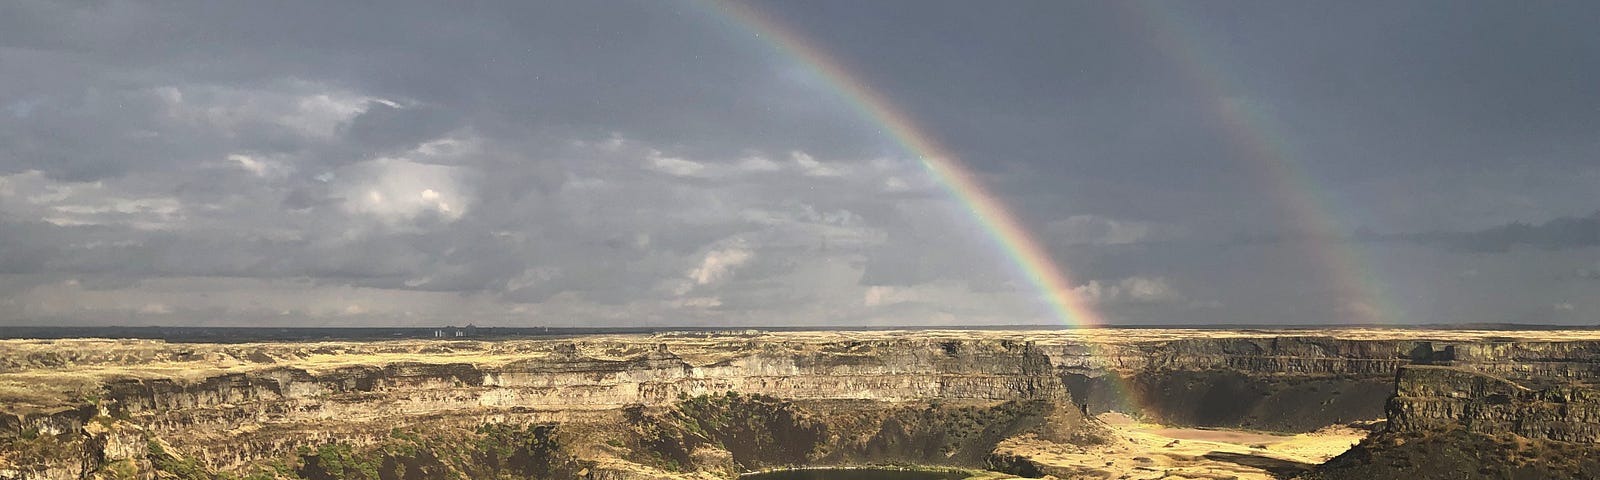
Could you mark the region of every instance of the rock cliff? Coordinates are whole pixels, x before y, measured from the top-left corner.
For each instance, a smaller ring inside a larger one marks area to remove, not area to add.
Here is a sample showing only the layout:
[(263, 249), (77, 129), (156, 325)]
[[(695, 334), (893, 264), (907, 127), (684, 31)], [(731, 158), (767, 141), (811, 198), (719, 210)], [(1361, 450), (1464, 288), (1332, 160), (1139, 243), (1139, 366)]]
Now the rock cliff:
[(1579, 332), (1559, 339), (1543, 338), (1536, 332), (1338, 331), (1252, 336), (1247, 331), (1219, 337), (1147, 338), (1122, 342), (1041, 343), (1075, 398), (1090, 405), (1094, 412), (1112, 410), (1135, 413), (1169, 424), (1247, 428), (1288, 432), (1307, 432), (1331, 424), (1385, 417), (1384, 404), (1395, 390), (1395, 374), (1406, 365), (1452, 365), (1464, 370), (1502, 376), (1531, 386), (1588, 383), (1600, 380), (1600, 342)]
[(1397, 391), (1388, 403), (1389, 429), (1399, 432), (1462, 428), (1469, 432), (1491, 434), (1515, 434), (1521, 437), (1593, 444), (1600, 443), (1600, 391), (1580, 385), (1552, 386), (1539, 389), (1531, 389), (1497, 376), (1459, 367), (1437, 366), (1410, 366), (1401, 369), (1397, 376)]
[[(452, 472), (466, 476), (495, 473), (466, 470), (492, 457), (506, 468), (533, 468), (510, 451), (482, 450), (502, 436), (544, 449), (540, 455), (572, 459), (536, 467), (591, 479), (717, 475), (762, 465), (868, 463), (875, 459), (979, 466), (992, 446), (1012, 434), (1051, 435), (1085, 427), (1074, 403), (1135, 413), (1170, 423), (1251, 427), (1295, 431), (1383, 415), (1384, 401), (1395, 389), (1396, 372), (1434, 372), (1410, 364), (1447, 364), (1459, 371), (1567, 384), (1596, 378), (1600, 341), (1595, 338), (1499, 338), (1508, 332), (1083, 330), (1071, 331), (973, 332), (962, 331), (674, 334), (533, 340), (277, 343), (229, 345), (97, 340), (0, 341), (0, 478), (147, 478), (155, 472), (260, 473), (266, 478), (318, 476), (358, 463), (373, 471)], [(1515, 428), (1559, 438), (1594, 436), (1588, 393), (1568, 389), (1521, 390), (1491, 382), (1455, 394), (1408, 387), (1401, 425), (1459, 421), (1469, 415), (1486, 429)], [(814, 436), (810, 449), (771, 455), (740, 451), (750, 434), (773, 430)], [(767, 413), (740, 417), (736, 411), (692, 411), (694, 399), (721, 396), (731, 392), (762, 401), (726, 404)], [(415, 456), (420, 445), (481, 445), (450, 458)], [(493, 425), (551, 426), (507, 437)], [(715, 429), (691, 419), (709, 417), (728, 419)], [(1559, 405), (1547, 415), (1529, 416), (1529, 408)], [(1515, 401), (1501, 407), (1496, 391)]]
[[(879, 338), (867, 341), (746, 343), (724, 339), (667, 338), (540, 342), (513, 345), (415, 342), (409, 345), (295, 346), (269, 345), (235, 353), (224, 347), (200, 356), (233, 363), (216, 374), (190, 378), (154, 377), (140, 370), (152, 359), (180, 359), (196, 355), (160, 351), (195, 347), (149, 343), (134, 356), (102, 352), (101, 357), (77, 356), (77, 372), (112, 370), (70, 409), (37, 405), (0, 415), (0, 428), (15, 441), (15, 465), (0, 477), (77, 478), (106, 464), (149, 456), (145, 440), (157, 440), (215, 470), (234, 470), (260, 460), (292, 455), (305, 446), (335, 442), (360, 446), (378, 443), (394, 428), (423, 423), (597, 423), (628, 405), (665, 406), (687, 397), (733, 392), (802, 401), (851, 400), (891, 404), (927, 400), (996, 402), (1067, 397), (1046, 356), (1030, 343), (1004, 339), (954, 341)], [(67, 367), (56, 353), (27, 357), (37, 364)], [(41, 444), (38, 455), (28, 455), (30, 442)], [(121, 430), (138, 432), (126, 439)]]
[(1367, 478), (1461, 479), (1584, 479), (1600, 477), (1600, 390), (1596, 390), (1594, 345), (1587, 342), (1533, 342), (1523, 345), (1500, 341), (1455, 346), (1433, 360), (1439, 365), (1408, 365), (1396, 371), (1394, 393), (1387, 402), (1387, 427), (1304, 478), (1329, 480)]

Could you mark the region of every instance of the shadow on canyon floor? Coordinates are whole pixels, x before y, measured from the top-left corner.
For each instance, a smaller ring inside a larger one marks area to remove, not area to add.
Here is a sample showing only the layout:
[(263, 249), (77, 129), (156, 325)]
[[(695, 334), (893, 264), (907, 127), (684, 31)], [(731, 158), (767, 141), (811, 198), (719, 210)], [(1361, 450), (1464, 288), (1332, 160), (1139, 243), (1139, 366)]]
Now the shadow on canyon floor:
[(1259, 455), (1215, 451), (1206, 454), (1201, 457), (1211, 460), (1227, 462), (1260, 469), (1282, 478), (1289, 478), (1310, 471), (1315, 465)]

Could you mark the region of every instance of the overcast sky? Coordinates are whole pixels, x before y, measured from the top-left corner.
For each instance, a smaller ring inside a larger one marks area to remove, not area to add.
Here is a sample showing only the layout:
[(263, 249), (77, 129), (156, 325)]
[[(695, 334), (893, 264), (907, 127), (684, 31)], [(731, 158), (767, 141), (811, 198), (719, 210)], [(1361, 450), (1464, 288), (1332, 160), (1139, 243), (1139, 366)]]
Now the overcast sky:
[(856, 82), (882, 95), (977, 175), (1071, 275), (1075, 292), (1110, 322), (1120, 324), (1422, 322), (1600, 323), (1600, 3), (1588, 1), (1092, 2), (794, 1), (747, 4), (843, 65), (851, 78), (827, 77), (715, 3), (663, 1), (477, 2), (168, 2), (0, 0), (0, 325), (691, 325), (1056, 324), (1034, 288), (974, 220), (884, 128), (841, 94), (838, 82)]

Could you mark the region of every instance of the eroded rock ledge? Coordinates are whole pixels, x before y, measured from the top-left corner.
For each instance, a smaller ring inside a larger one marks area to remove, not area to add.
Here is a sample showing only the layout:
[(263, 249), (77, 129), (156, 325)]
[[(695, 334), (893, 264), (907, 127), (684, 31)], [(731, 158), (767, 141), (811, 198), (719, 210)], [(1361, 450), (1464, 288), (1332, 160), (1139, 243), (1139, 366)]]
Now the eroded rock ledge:
[[(1376, 432), (1348, 451), (1319, 466), (1282, 464), (1279, 475), (1307, 480), (1404, 479), (1428, 480), (1581, 479), (1600, 478), (1600, 392), (1595, 386), (1599, 371), (1593, 341), (1528, 341), (1502, 337), (1468, 341), (1384, 341), (1367, 343), (1365, 354), (1382, 358), (1408, 349), (1407, 359), (1395, 359), (1387, 392), (1385, 429)], [(1383, 363), (1380, 359), (1345, 358), (1315, 353), (1308, 359), (1223, 355), (1203, 362), (1232, 362), (1232, 368), (1203, 370), (1157, 369), (1132, 374), (1134, 392), (1161, 391), (1150, 384), (1174, 389), (1169, 395), (1239, 389), (1227, 386), (1229, 378), (1258, 384), (1282, 381), (1284, 365), (1316, 365), (1316, 371), (1338, 372), (1310, 383), (1319, 386), (1364, 379), (1372, 373), (1340, 368)], [(1053, 462), (1029, 445), (1001, 446), (997, 460), (1007, 471), (1072, 478), (1096, 478), (1094, 464)], [(1228, 341), (1232, 347), (1268, 352), (1286, 343), (1299, 350), (1307, 344), (1327, 345), (1323, 339), (1292, 339), (1287, 342)], [(1232, 397), (1220, 396), (1220, 401), (1249, 404), (1249, 394)], [(1300, 370), (1286, 375), (1305, 381), (1318, 375)], [(1282, 399), (1291, 390), (1263, 391), (1265, 397)], [(1204, 408), (1206, 395), (1195, 395), (1191, 408)], [(1267, 458), (1244, 455), (1238, 458), (1271, 463)], [(1325, 394), (1320, 401), (1324, 405), (1341, 401)], [(1167, 418), (1184, 415), (1184, 411), (1165, 411)], [(1155, 380), (1151, 377), (1181, 378), (1186, 381)], [(1099, 478), (1115, 477), (1110, 471)]]
[[(1560, 355), (1555, 361), (1547, 357), (1527, 366), (1498, 361), (1486, 367), (1457, 357), (1439, 362), (1445, 365), (1410, 365), (1398, 369), (1395, 393), (1387, 402), (1387, 429), (1365, 439), (1351, 450), (1327, 462), (1305, 479), (1335, 480), (1371, 478), (1455, 479), (1579, 479), (1600, 478), (1600, 391), (1593, 386), (1593, 358), (1572, 353), (1585, 351), (1589, 345), (1561, 345), (1549, 350)], [(1523, 347), (1496, 344), (1498, 352), (1476, 353), (1471, 358), (1492, 358)]]
[(1593, 444), (1600, 443), (1600, 392), (1591, 387), (1572, 384), (1533, 389), (1500, 377), (1460, 367), (1440, 366), (1409, 366), (1401, 369), (1397, 377), (1397, 391), (1388, 404), (1389, 429), (1401, 432), (1460, 428), (1473, 433), (1498, 434), (1509, 433), (1529, 438)]

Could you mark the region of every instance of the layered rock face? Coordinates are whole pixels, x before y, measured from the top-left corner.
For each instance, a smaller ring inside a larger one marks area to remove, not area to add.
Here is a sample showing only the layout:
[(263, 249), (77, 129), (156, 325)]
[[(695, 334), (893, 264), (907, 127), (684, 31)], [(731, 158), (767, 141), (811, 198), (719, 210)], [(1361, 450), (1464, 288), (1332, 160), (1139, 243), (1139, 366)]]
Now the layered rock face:
[(1382, 478), (1449, 479), (1586, 479), (1600, 477), (1600, 392), (1595, 386), (1600, 380), (1600, 359), (1595, 341), (1515, 341), (1503, 338), (1443, 345), (1396, 372), (1394, 393), (1386, 403), (1387, 427), (1303, 478), (1323, 480)]
[[(686, 398), (732, 392), (801, 403), (793, 415), (834, 436), (816, 441), (818, 445), (856, 445), (847, 451), (811, 452), (803, 458), (866, 461), (876, 452), (920, 460), (943, 447), (971, 459), (1010, 429), (1047, 420), (1007, 420), (1005, 428), (972, 424), (970, 433), (933, 423), (969, 422), (973, 418), (1022, 418), (990, 413), (994, 405), (1010, 402), (1088, 403), (1093, 410), (1117, 409), (1172, 423), (1303, 431), (1338, 422), (1380, 417), (1401, 370), (1403, 406), (1397, 426), (1471, 420), (1484, 428), (1543, 433), (1541, 438), (1594, 438), (1591, 394), (1571, 389), (1520, 390), (1499, 383), (1441, 377), (1473, 372), (1566, 385), (1600, 377), (1600, 338), (1502, 339), (1508, 332), (1087, 330), (1000, 332), (816, 332), (604, 336), (554, 340), (345, 342), (220, 345), (127, 341), (0, 342), (0, 478), (83, 478), (129, 462), (147, 473), (156, 448), (212, 469), (229, 471), (332, 443), (358, 447), (383, 445), (401, 430), (422, 426), (472, 433), (479, 425), (565, 424), (597, 444), (608, 435), (630, 438), (624, 447), (595, 447), (601, 455), (650, 462), (637, 440), (664, 430), (611, 431), (607, 425), (656, 425), (628, 416), (629, 408), (670, 409)], [(679, 463), (714, 464), (727, 453), (710, 440), (719, 436), (676, 425), (680, 438), (704, 438), (702, 451), (681, 452)], [(599, 479), (620, 470), (574, 464), (561, 467)], [(1456, 370), (1411, 369), (1415, 363), (1451, 364)], [(964, 411), (933, 405), (953, 401)]]
[[(419, 343), (417, 348), (481, 354), (484, 363), (426, 363), (409, 359), (438, 360), (446, 352), (414, 350), (383, 364), (385, 353), (372, 350), (340, 353), (372, 364), (329, 367), (279, 366), (277, 360), (240, 371), (190, 380), (168, 378), (110, 379), (103, 385), (92, 406), (50, 411), (5, 414), (0, 423), (12, 436), (69, 436), (83, 431), (87, 437), (71, 447), (83, 450), (35, 473), (14, 476), (76, 477), (95, 465), (143, 455), (142, 440), (160, 439), (218, 469), (234, 468), (256, 460), (289, 454), (302, 446), (334, 441), (358, 444), (377, 442), (394, 427), (419, 422), (581, 422), (612, 416), (625, 405), (659, 406), (687, 397), (733, 392), (796, 400), (851, 400), (895, 403), (934, 399), (982, 401), (1066, 398), (1048, 358), (1030, 343), (1008, 340), (937, 341), (884, 339), (866, 341), (746, 343), (684, 339), (554, 342), (532, 342), (505, 356), (493, 350), (504, 345)], [(104, 432), (87, 433), (95, 423), (131, 426), (140, 433), (130, 440)], [(270, 360), (297, 356), (271, 345), (244, 356)], [(312, 354), (300, 362), (315, 365), (324, 355)], [(691, 353), (689, 359), (674, 353), (674, 348)]]
[[(1549, 354), (1540, 354), (1541, 362), (1530, 366), (1514, 365), (1497, 356), (1482, 364), (1445, 360), (1456, 365), (1410, 365), (1397, 371), (1395, 393), (1387, 403), (1387, 430), (1372, 435), (1347, 452), (1318, 467), (1305, 480), (1333, 480), (1383, 478), (1444, 479), (1516, 479), (1539, 480), (1600, 478), (1600, 394), (1590, 384), (1594, 377), (1582, 375), (1591, 359), (1568, 354), (1553, 362)], [(1557, 345), (1547, 353), (1583, 352), (1587, 345)], [(1513, 374), (1538, 388), (1531, 388), (1488, 371)], [(1528, 351), (1496, 345), (1492, 351)]]
[(1583, 334), (1565, 335), (1573, 338), (1558, 340), (1537, 338), (1537, 332), (1337, 331), (1322, 335), (1248, 336), (1243, 332), (1221, 338), (1176, 338), (1137, 342), (1097, 343), (1055, 343), (1040, 346), (1049, 354), (1076, 399), (1088, 402), (1095, 411), (1114, 410), (1139, 413), (1163, 423), (1246, 428), (1303, 433), (1331, 424), (1385, 417), (1385, 402), (1395, 391), (1395, 374), (1407, 365), (1452, 365), (1463, 370), (1507, 377), (1529, 386), (1557, 386), (1600, 382), (1600, 342)]
[(1090, 405), (1092, 411), (1120, 411), (1144, 415), (1153, 420), (1171, 424), (1243, 428), (1290, 432), (1308, 432), (1332, 424), (1382, 417), (1382, 405), (1393, 389), (1393, 374), (1400, 366), (1415, 362), (1417, 353), (1430, 350), (1430, 341), (1411, 339), (1356, 339), (1316, 336), (1208, 338), (1197, 336), (1193, 338), (1175, 338), (1133, 343), (1044, 345), (1075, 398)]
[(1600, 341), (1516, 341), (1497, 337), (1488, 341), (1447, 345), (1435, 351), (1421, 364), (1402, 367), (1397, 373), (1395, 394), (1387, 403), (1387, 415), (1391, 430), (1400, 432), (1464, 428), (1469, 432), (1492, 434), (1510, 433), (1529, 438), (1585, 443), (1600, 443), (1600, 390), (1595, 389), (1600, 380)]
[(1430, 349), (1434, 342), (1417, 339), (1349, 339), (1304, 332), (1291, 336), (1253, 336), (1226, 338), (1212, 338), (1202, 333), (1189, 337), (1164, 338), (1138, 342), (1072, 343), (1052, 343), (1040, 347), (1050, 355), (1054, 365), (1069, 373), (1093, 374), (1107, 371), (1205, 370), (1226, 370), (1260, 374), (1301, 374), (1390, 375), (1400, 366), (1410, 363), (1419, 349)]
[(1388, 404), (1389, 429), (1401, 432), (1463, 428), (1473, 433), (1496, 434), (1510, 433), (1529, 438), (1594, 444), (1600, 442), (1600, 392), (1588, 387), (1573, 385), (1531, 389), (1506, 379), (1460, 367), (1440, 366), (1411, 366), (1401, 369), (1397, 376), (1397, 391)]

